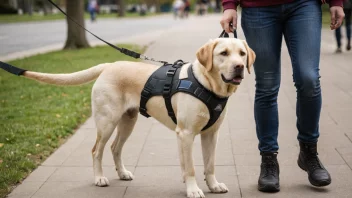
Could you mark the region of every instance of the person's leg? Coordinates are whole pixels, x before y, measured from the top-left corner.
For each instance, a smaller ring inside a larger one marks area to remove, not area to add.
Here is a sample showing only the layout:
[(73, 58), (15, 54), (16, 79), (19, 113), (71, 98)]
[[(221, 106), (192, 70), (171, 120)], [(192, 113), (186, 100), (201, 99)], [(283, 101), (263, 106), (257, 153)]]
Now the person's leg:
[(281, 67), (281, 56), (282, 34), (283, 28), (279, 18), (280, 11), (275, 15), (271, 10), (281, 10), (274, 7), (264, 7), (260, 8), (243, 8), (242, 13), (242, 27), (249, 46), (253, 49), (256, 54), (256, 60), (254, 64), (254, 68), (256, 80), (256, 89), (255, 96), (254, 113), (256, 124), (256, 130), (259, 143), (259, 148), (260, 152), (277, 152), (279, 147), (277, 142), (278, 130), (278, 115), (277, 98), (280, 85)]
[(336, 29), (335, 32), (335, 36), (337, 44), (337, 47), (336, 52), (338, 53), (342, 52), (341, 47), (341, 27), (340, 27)]
[(349, 50), (351, 50), (351, 21), (352, 9), (347, 9), (343, 10), (345, 11), (345, 24), (346, 28), (347, 44), (346, 49)]
[(309, 179), (312, 184), (318, 186), (328, 185), (331, 181), (330, 176), (320, 162), (317, 156), (316, 147), (319, 136), (319, 123), (322, 101), (320, 83), (319, 67), (321, 40), (322, 16), (321, 7), (319, 1), (312, 1), (298, 0), (291, 4), (286, 7), (286, 18), (284, 30), (284, 35), (291, 59), (293, 71), (293, 75), (295, 86), (297, 90), (297, 96), (296, 111), (297, 119), (298, 139), (300, 143), (301, 151), (299, 159), (299, 165), (309, 173)]
[(282, 33), (283, 29), (280, 17), (281, 15), (281, 6), (270, 6), (272, 7), (246, 8), (242, 8), (242, 26), (247, 42), (256, 54), (256, 60), (254, 64), (254, 69), (256, 77), (256, 88), (254, 110), (257, 136), (259, 141), (259, 147), (262, 157), (261, 171), (258, 183), (258, 189), (261, 191), (279, 191), (279, 169), (276, 155), (279, 147), (277, 142), (278, 132), (278, 111), (277, 100), (280, 84), (280, 77), (281, 73), (280, 66), (281, 57)]

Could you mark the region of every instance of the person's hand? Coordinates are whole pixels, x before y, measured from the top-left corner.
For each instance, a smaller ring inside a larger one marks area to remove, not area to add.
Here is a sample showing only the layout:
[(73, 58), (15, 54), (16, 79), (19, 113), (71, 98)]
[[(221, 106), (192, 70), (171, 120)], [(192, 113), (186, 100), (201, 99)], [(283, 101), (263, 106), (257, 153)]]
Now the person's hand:
[(331, 23), (330, 27), (332, 31), (333, 30), (339, 28), (342, 24), (342, 22), (345, 16), (344, 12), (342, 7), (338, 6), (334, 6), (330, 8), (331, 19)]
[[(222, 28), (228, 33), (232, 33), (235, 28), (236, 30), (237, 24), (237, 11), (234, 9), (228, 9), (224, 11), (223, 16), (220, 23), (221, 23)], [(232, 26), (229, 25), (232, 24)]]

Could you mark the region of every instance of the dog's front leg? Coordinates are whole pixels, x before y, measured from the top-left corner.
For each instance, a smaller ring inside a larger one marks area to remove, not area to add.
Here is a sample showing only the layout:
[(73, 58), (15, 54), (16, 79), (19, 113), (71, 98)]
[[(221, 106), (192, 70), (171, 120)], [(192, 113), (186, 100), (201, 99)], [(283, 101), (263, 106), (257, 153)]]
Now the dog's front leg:
[(228, 192), (228, 189), (224, 183), (220, 183), (216, 180), (215, 173), (215, 153), (218, 135), (218, 131), (208, 131), (207, 133), (201, 134), (201, 138), (202, 150), (204, 165), (204, 169), (205, 178), (207, 185), (211, 192), (216, 193), (224, 193)]
[(194, 138), (195, 138), (195, 134), (193, 132), (186, 130), (180, 130), (177, 134), (179, 147), (180, 157), (181, 167), (184, 173), (183, 174), (184, 179), (186, 184), (187, 192), (187, 197), (192, 198), (205, 198), (204, 194), (200, 188), (198, 187), (195, 176), (195, 171), (193, 162), (193, 158), (192, 154)]

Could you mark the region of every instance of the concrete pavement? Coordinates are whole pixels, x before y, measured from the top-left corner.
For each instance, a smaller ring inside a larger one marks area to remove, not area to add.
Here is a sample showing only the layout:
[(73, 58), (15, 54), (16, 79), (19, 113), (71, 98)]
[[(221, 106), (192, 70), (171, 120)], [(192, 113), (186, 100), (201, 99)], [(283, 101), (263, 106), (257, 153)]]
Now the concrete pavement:
[[(296, 92), (292, 80), (292, 70), (286, 47), (282, 51), (282, 82), (279, 97), (280, 130), (279, 137), (280, 150), (278, 155), (281, 171), (281, 192), (273, 194), (261, 193), (257, 191), (257, 181), (259, 172), (260, 156), (258, 151), (253, 114), (254, 84), (254, 75), (247, 75), (237, 92), (231, 98), (229, 102), (229, 111), (221, 127), (216, 159), (216, 172), (219, 182), (224, 182), (230, 190), (227, 194), (211, 194), (206, 186), (202, 172), (203, 167), (199, 136), (194, 143), (194, 155), (198, 184), (205, 193), (206, 197), (352, 197), (352, 128), (350, 124), (352, 111), (352, 52), (337, 55), (333, 54), (334, 48), (333, 32), (324, 29), (323, 34), (321, 65), (321, 80), (323, 95), (323, 108), (321, 118), (321, 136), (319, 140), (319, 156), (332, 176), (332, 184), (324, 188), (314, 188), (309, 184), (306, 173), (299, 169), (296, 163), (298, 151), (295, 111)], [(120, 181), (114, 168), (114, 164), (109, 146), (106, 147), (103, 162), (105, 174), (110, 181), (110, 186), (105, 188), (95, 187), (92, 167), (91, 150), (94, 144), (96, 133), (95, 125), (91, 118), (78, 129), (76, 133), (13, 191), (8, 197), (15, 198), (22, 198), (26, 197), (37, 198), (56, 198), (104, 197), (108, 198), (133, 197), (185, 197), (185, 186), (182, 182), (178, 156), (177, 142), (175, 134), (151, 118), (147, 119), (140, 115), (135, 129), (124, 148), (123, 159), (127, 169), (133, 172), (135, 177), (133, 181)], [(194, 17), (178, 26), (166, 30), (157, 36), (147, 51), (146, 55), (159, 59), (173, 61), (180, 59), (187, 61), (194, 61), (196, 50), (210, 38), (215, 38), (220, 34), (221, 30), (219, 23), (220, 15), (211, 15), (200, 18)], [(243, 33), (239, 30), (239, 37), (244, 38)]]

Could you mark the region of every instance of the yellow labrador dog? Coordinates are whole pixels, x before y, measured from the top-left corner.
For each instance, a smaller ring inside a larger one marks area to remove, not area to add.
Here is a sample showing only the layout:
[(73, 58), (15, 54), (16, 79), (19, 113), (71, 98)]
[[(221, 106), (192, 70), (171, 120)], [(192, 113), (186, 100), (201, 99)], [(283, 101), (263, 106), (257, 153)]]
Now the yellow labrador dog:
[[(95, 182), (97, 186), (108, 186), (110, 181), (103, 175), (102, 164), (102, 159), (104, 147), (117, 126), (118, 133), (111, 147), (118, 176), (123, 180), (133, 180), (133, 174), (125, 168), (121, 158), (121, 152), (124, 144), (132, 132), (137, 119), (142, 89), (149, 77), (159, 66), (137, 62), (122, 62), (101, 64), (83, 71), (69, 74), (48, 74), (28, 71), (24, 72), (25, 77), (46, 83), (60, 85), (79, 85), (97, 79), (92, 90), (92, 110), (97, 129), (97, 139), (92, 151)], [(208, 121), (210, 117), (207, 106), (199, 100), (186, 93), (178, 92), (171, 97), (172, 104), (177, 120), (177, 126), (168, 115), (162, 96), (154, 96), (147, 103), (147, 113), (172, 130), (176, 131), (178, 142), (181, 167), (187, 190), (187, 197), (204, 197), (203, 193), (196, 183), (194, 166), (192, 156), (192, 147), (195, 136), (201, 133), (202, 152), (203, 152), (205, 180), (211, 192), (216, 193), (225, 193), (229, 191), (226, 185), (217, 181), (214, 170), (215, 150), (217, 142), (218, 129), (223, 120), (226, 108), (216, 122), (206, 130), (201, 131)], [(192, 65), (194, 74), (198, 81), (206, 88), (221, 97), (228, 97), (233, 94), (243, 78), (245, 68), (249, 71), (255, 59), (255, 53), (250, 49), (245, 41), (237, 39), (218, 38), (210, 41), (200, 48), (196, 55), (197, 59)], [(187, 77), (187, 69), (191, 64), (182, 66), (179, 79)]]

